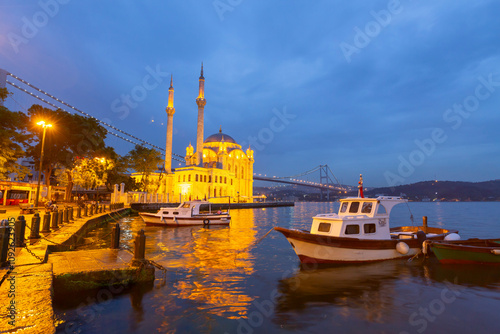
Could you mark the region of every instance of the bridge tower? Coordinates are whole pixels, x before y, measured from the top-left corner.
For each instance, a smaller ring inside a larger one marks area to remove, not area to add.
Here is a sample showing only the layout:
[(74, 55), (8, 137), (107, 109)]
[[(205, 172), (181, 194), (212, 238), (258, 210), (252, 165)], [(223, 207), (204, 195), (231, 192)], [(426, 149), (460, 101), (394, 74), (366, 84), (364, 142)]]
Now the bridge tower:
[[(319, 166), (320, 174), (320, 183), (324, 185), (328, 185), (332, 184), (330, 182), (331, 178), (329, 177), (328, 172), (329, 170), (328, 165), (321, 165)], [(326, 199), (330, 201), (330, 189), (326, 189)], [(321, 189), (321, 199), (322, 201), (325, 197), (325, 189)]]

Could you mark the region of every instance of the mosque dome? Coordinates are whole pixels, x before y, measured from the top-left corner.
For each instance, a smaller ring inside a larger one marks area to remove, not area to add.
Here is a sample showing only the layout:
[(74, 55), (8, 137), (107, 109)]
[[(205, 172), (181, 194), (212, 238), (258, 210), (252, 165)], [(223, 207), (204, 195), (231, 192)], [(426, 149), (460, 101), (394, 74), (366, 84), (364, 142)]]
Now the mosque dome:
[(204, 144), (205, 143), (222, 142), (223, 141), (227, 143), (231, 143), (236, 144), (238, 143), (230, 136), (219, 131), (220, 132), (212, 135), (211, 135), (204, 140)]

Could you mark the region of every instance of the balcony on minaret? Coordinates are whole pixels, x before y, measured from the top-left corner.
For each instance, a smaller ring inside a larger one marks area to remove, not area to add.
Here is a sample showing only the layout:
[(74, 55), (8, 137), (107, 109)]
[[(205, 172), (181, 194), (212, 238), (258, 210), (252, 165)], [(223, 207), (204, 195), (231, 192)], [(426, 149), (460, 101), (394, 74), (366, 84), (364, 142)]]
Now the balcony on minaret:
[(253, 161), (253, 156), (254, 152), (250, 147), (246, 150), (246, 154), (249, 160)]

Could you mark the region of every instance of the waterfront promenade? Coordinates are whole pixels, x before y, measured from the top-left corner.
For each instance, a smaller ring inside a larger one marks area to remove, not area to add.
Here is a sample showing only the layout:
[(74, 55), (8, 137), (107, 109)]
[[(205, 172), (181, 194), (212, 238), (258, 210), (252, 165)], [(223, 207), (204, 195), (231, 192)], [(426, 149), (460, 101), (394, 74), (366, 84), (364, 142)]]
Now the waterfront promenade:
[[(9, 267), (0, 268), (0, 280), (8, 274), (0, 288), (0, 305), (4, 306), (0, 315), (0, 332), (21, 333), (55, 333), (55, 327), (52, 302), (54, 290), (71, 291), (121, 284), (125, 285), (139, 281), (154, 280), (154, 268), (150, 266), (132, 266), (134, 255), (123, 249), (107, 249), (76, 251), (67, 251), (73, 249), (77, 243), (81, 241), (87, 231), (98, 225), (117, 219), (129, 213), (129, 209), (123, 208), (96, 214), (91, 217), (75, 218), (69, 222), (52, 229), (50, 233), (40, 233), (41, 239), (26, 240), (26, 247), (15, 247), (15, 259), (10, 263), (13, 267), (12, 271), (8, 272)], [(0, 219), (17, 218), (21, 215), (19, 207), (4, 207), (0, 208), (7, 211), (0, 214)], [(23, 214), (27, 223), (25, 238), (29, 238), (33, 214)], [(40, 208), (38, 212), (42, 218), (45, 211)]]

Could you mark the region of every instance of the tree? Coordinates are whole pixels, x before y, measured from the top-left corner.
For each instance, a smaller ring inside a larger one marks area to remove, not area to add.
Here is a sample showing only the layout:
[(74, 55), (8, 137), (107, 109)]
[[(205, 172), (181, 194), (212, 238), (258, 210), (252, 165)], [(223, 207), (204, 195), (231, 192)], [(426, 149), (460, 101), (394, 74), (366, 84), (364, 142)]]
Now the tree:
[(163, 162), (163, 160), (160, 152), (154, 149), (150, 149), (139, 145), (136, 145), (134, 149), (130, 151), (126, 157), (127, 157), (130, 168), (141, 174), (140, 187), (141, 191), (147, 191), (150, 184), (149, 176), (161, 166)]
[[(16, 173), (20, 179), (23, 179), (25, 175), (29, 173), (29, 170), (25, 167), (18, 164), (17, 160), (25, 155), (24, 148), (28, 143), (30, 139), (30, 135), (26, 132), (27, 116), (21, 112), (12, 112), (5, 107), (0, 105), (0, 179), (6, 179), (10, 173)], [(3, 102), (11, 93), (8, 92), (6, 88), (0, 88), (0, 100)]]
[(128, 175), (129, 161), (127, 156), (124, 157), (117, 155), (112, 147), (107, 147), (103, 152), (99, 153), (101, 157), (105, 157), (114, 161), (114, 165), (112, 169), (108, 171), (108, 175), (107, 180), (105, 184), (108, 191), (112, 191), (115, 184), (119, 184), (124, 183), (127, 190), (132, 191), (139, 190), (140, 185), (135, 182), (135, 179)]
[(42, 120), (53, 125), (46, 133), (43, 163), (42, 161), (43, 172), (46, 176), (45, 182), (48, 187), (50, 184), (50, 178), (53, 172), (57, 168), (65, 168), (67, 171), (66, 200), (70, 200), (71, 192), (73, 185), (73, 180), (71, 171), (75, 163), (75, 158), (92, 156), (95, 152), (105, 148), (104, 140), (108, 131), (98, 123), (97, 119), (68, 113), (60, 109), (54, 110), (37, 105), (33, 105), (28, 111), (29, 119), (29, 125), (28, 130), (32, 132), (37, 139), (37, 145), (31, 146), (27, 149), (27, 155), (33, 159), (38, 166), (40, 160), (42, 128), (35, 124), (40, 120)]

